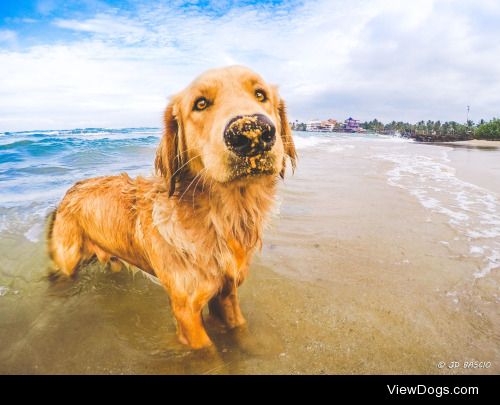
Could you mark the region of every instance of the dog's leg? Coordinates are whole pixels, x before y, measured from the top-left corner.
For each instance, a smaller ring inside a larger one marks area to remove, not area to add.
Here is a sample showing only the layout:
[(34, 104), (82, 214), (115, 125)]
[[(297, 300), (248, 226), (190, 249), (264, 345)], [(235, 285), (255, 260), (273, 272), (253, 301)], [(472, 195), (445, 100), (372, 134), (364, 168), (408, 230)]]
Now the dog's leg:
[[(176, 320), (177, 326), (177, 337), (180, 342), (196, 349), (212, 346), (212, 342), (207, 333), (203, 324), (202, 311), (209, 301), (216, 293), (220, 287), (217, 279), (208, 278), (203, 270), (195, 268), (187, 269), (183, 268), (179, 271), (175, 271), (175, 262), (172, 261), (170, 256), (152, 256), (152, 263), (154, 272), (168, 293), (173, 314)], [(165, 271), (165, 269), (168, 263), (169, 271)]]
[(171, 294), (171, 299), (172, 309), (177, 322), (177, 335), (180, 342), (190, 346), (195, 349), (198, 349), (211, 346), (212, 342), (207, 334), (203, 324), (202, 311), (208, 300), (205, 294), (198, 294), (191, 296)]
[(234, 328), (242, 325), (246, 323), (246, 321), (241, 312), (237, 291), (237, 286), (232, 283), (228, 283), (222, 292), (210, 300), (209, 305), (210, 314), (220, 319), (230, 328)]
[(115, 273), (118, 272), (119, 272), (123, 269), (124, 265), (123, 264), (119, 259), (115, 257), (111, 257), (110, 260), (109, 265), (110, 263), (110, 270)]
[(86, 245), (86, 251), (91, 255), (95, 254), (99, 262), (103, 265), (107, 265), (112, 272), (119, 272), (122, 270), (123, 266), (122, 262), (118, 258), (113, 256), (105, 251), (96, 244), (90, 241), (88, 241)]
[(53, 226), (50, 234), (49, 245), (49, 252), (54, 263), (57, 269), (68, 276), (72, 276), (75, 272), (78, 265), (82, 259), (83, 243), (83, 235), (81, 229), (73, 219), (62, 214), (58, 214), (55, 218)]
[(97, 245), (89, 241), (87, 243), (86, 249), (89, 253), (90, 254), (95, 254), (98, 260), (102, 265), (106, 265), (109, 261), (111, 257), (108, 253), (103, 250)]

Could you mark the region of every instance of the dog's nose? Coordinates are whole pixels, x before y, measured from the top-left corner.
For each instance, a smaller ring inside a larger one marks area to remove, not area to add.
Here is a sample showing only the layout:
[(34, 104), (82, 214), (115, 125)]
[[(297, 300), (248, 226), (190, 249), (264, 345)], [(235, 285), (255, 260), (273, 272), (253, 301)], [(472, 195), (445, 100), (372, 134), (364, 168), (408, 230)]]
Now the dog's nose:
[(238, 116), (231, 119), (226, 126), (224, 133), (224, 139), (227, 147), (238, 155), (249, 157), (262, 153), (271, 149), (275, 142), (275, 136), (276, 128), (269, 118), (261, 114)]

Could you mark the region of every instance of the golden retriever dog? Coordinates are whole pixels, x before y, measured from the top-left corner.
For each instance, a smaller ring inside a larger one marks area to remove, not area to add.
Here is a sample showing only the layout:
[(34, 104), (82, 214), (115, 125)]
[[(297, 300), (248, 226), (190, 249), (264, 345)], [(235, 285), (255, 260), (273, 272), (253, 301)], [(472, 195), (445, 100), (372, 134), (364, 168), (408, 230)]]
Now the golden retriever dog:
[(69, 190), (51, 217), (48, 242), (49, 252), (57, 272), (72, 276), (80, 264), (96, 256), (101, 263), (108, 263), (112, 271), (118, 271), (125, 262), (157, 277), (168, 293), (177, 325), (178, 340), (194, 349), (212, 345), (203, 325), (202, 310), (208, 303), (210, 314), (219, 318), (231, 329), (245, 323), (239, 304), (237, 288), (245, 279), (252, 255), (261, 245), (263, 226), (275, 195), (278, 175), (284, 176), (287, 156), (295, 169), (296, 154), (283, 100), (279, 97), (277, 88), (268, 84), (258, 75), (245, 67), (234, 66), (207, 71), (197, 78), (184, 90), (173, 97), (164, 114), (164, 132), (154, 160), (157, 177), (133, 179), (126, 175), (93, 178), (78, 182)]

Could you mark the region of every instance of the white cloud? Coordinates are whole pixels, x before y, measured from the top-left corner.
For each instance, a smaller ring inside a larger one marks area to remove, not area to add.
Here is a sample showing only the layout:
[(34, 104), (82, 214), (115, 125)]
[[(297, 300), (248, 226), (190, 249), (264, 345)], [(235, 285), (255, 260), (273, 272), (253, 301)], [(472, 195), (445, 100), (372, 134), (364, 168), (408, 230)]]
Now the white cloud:
[(17, 35), (15, 31), (4, 29), (5, 30), (0, 30), (0, 44), (4, 43), (8, 44), (12, 44), (16, 42), (17, 38)]
[(122, 41), (125, 45), (136, 44), (147, 39), (148, 33), (145, 28), (127, 18), (118, 16), (102, 15), (102, 14), (93, 18), (82, 21), (71, 19), (70, 20), (56, 19), (53, 24), (59, 27), (77, 31), (89, 32), (104, 39), (112, 39), (118, 41)]
[(65, 127), (160, 125), (161, 111), (168, 95), (181, 89), (200, 72), (211, 67), (237, 63), (247, 65), (259, 72), (269, 81), (279, 84), (283, 95), (288, 102), (291, 118), (337, 117), (354, 115), (361, 119), (406, 120), (434, 119), (463, 121), (465, 106), (471, 104), (473, 119), (489, 118), (500, 113), (500, 48), (498, 20), (500, 16), (498, 2), (487, 0), (470, 3), (465, 0), (424, 0), (415, 3), (395, 0), (357, 1), (324, 0), (305, 4), (292, 9), (284, 7), (272, 10), (261, 6), (248, 6), (236, 8), (221, 16), (204, 14), (194, 7), (185, 9), (182, 13), (166, 5), (144, 6), (132, 14), (114, 10), (80, 19), (55, 19), (53, 25), (81, 34), (82, 40), (33, 47), (20, 51), (0, 50), (0, 130)]

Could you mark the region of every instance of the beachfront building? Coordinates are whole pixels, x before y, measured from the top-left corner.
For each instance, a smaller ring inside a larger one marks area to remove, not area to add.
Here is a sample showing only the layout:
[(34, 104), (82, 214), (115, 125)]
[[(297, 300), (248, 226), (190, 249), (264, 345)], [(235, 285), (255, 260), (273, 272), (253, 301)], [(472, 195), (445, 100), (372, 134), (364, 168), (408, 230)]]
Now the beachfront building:
[(350, 117), (344, 121), (344, 130), (347, 132), (360, 132), (359, 120), (354, 119), (351, 117)]
[(315, 132), (333, 132), (337, 125), (337, 121), (333, 119), (330, 119), (326, 120), (313, 120), (308, 122), (306, 126), (306, 131)]
[(327, 125), (333, 130), (337, 128), (339, 123), (338, 122), (337, 120), (333, 119), (329, 119), (325, 121), (322, 121)]
[(311, 120), (313, 121), (309, 121), (306, 125), (306, 131), (313, 132), (319, 132), (321, 128), (321, 121), (319, 120)]

